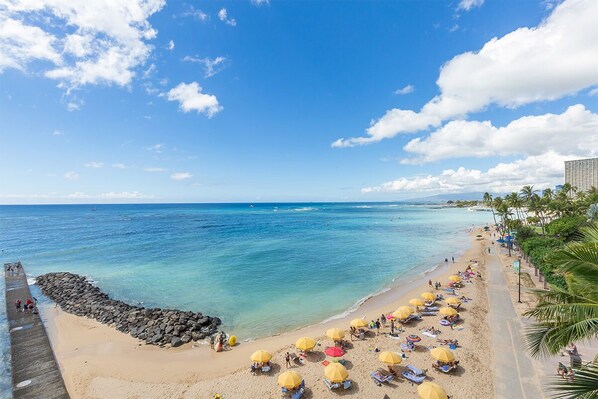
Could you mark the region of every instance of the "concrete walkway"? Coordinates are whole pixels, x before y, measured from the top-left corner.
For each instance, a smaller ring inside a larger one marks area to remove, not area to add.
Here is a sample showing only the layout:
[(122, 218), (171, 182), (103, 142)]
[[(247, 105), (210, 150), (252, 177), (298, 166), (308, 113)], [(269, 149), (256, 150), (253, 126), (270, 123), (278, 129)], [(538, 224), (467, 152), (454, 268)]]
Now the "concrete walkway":
[(15, 300), (20, 299), (24, 304), (27, 298), (32, 298), (25, 275), (23, 271), (19, 273), (6, 272), (5, 276), (6, 286), (6, 297), (7, 313), (11, 342), (13, 397), (17, 399), (23, 398), (68, 399), (69, 397), (47, 335), (39, 315), (29, 313), (17, 312), (15, 306)]
[(490, 253), (487, 259), (488, 281), (488, 291), (490, 308), (489, 317), (492, 334), (492, 343), (495, 371), (495, 381), (496, 397), (500, 399), (535, 399), (544, 397), (532, 361), (525, 352), (525, 343), (522, 332), (522, 324), (515, 312), (507, 286), (506, 280), (504, 276), (501, 263), (496, 253)]

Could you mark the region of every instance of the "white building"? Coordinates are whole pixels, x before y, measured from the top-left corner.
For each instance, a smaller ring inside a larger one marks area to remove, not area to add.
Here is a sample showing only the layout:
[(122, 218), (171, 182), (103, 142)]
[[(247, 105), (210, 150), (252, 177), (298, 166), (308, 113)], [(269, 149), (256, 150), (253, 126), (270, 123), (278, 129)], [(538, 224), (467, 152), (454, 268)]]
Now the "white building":
[(572, 187), (577, 187), (578, 191), (589, 191), (592, 186), (598, 188), (598, 158), (592, 158), (590, 159), (583, 159), (579, 160), (565, 161), (565, 183), (569, 183)]

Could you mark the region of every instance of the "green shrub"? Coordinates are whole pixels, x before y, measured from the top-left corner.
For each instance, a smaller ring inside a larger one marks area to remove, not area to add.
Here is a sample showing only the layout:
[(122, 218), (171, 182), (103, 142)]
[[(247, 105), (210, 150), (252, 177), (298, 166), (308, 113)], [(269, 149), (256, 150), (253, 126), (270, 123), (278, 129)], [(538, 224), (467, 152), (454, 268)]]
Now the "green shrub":
[(576, 238), (579, 233), (579, 229), (585, 225), (586, 225), (586, 217), (581, 215), (576, 216), (567, 216), (556, 219), (552, 221), (546, 226), (546, 230), (549, 235), (560, 237), (566, 241), (570, 241)]

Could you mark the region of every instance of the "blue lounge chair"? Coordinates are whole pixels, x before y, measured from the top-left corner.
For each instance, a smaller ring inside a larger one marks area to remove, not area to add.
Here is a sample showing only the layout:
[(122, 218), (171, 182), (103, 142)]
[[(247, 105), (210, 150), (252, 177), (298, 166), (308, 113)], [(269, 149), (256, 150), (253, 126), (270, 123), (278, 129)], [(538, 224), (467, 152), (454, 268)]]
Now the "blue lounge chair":
[(340, 384), (338, 383), (333, 383), (327, 379), (325, 377), (323, 380), (326, 386), (331, 390), (337, 389), (340, 388)]
[(402, 374), (404, 378), (414, 383), (420, 384), (421, 383), (425, 380), (426, 376), (424, 375), (418, 376), (408, 371), (404, 371)]
[(425, 316), (435, 316), (438, 314), (434, 311), (424, 311), (420, 313), (422, 314), (420, 315)]
[(386, 375), (379, 371), (381, 370), (378, 370), (371, 373), (371, 377), (378, 386), (382, 385), (383, 383), (387, 383), (391, 381), (394, 377), (391, 375)]
[(419, 369), (416, 367), (412, 365), (407, 365), (406, 368), (412, 373), (417, 376), (425, 376), (427, 371)]
[(295, 393), (291, 395), (291, 399), (298, 399), (302, 398), (304, 392), (304, 388), (299, 388)]

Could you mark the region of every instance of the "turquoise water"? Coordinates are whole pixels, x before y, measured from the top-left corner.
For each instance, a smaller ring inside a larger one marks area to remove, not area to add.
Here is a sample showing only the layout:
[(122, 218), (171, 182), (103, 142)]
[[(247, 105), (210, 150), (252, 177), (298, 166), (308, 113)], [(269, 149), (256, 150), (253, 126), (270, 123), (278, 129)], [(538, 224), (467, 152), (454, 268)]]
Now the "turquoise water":
[(392, 284), (394, 278), (407, 278), (433, 267), (464, 249), (468, 242), (464, 233), (473, 224), (490, 223), (491, 216), (484, 212), (472, 212), (462, 209), (396, 204), (308, 203), (302, 204), (195, 204), (4, 206), (0, 206), (0, 245), (3, 261), (21, 260), (28, 274), (37, 275), (52, 271), (69, 271), (87, 275), (113, 297), (132, 303), (194, 310), (221, 317), (225, 328), (243, 339), (264, 336), (316, 322), (344, 312), (362, 298)]

